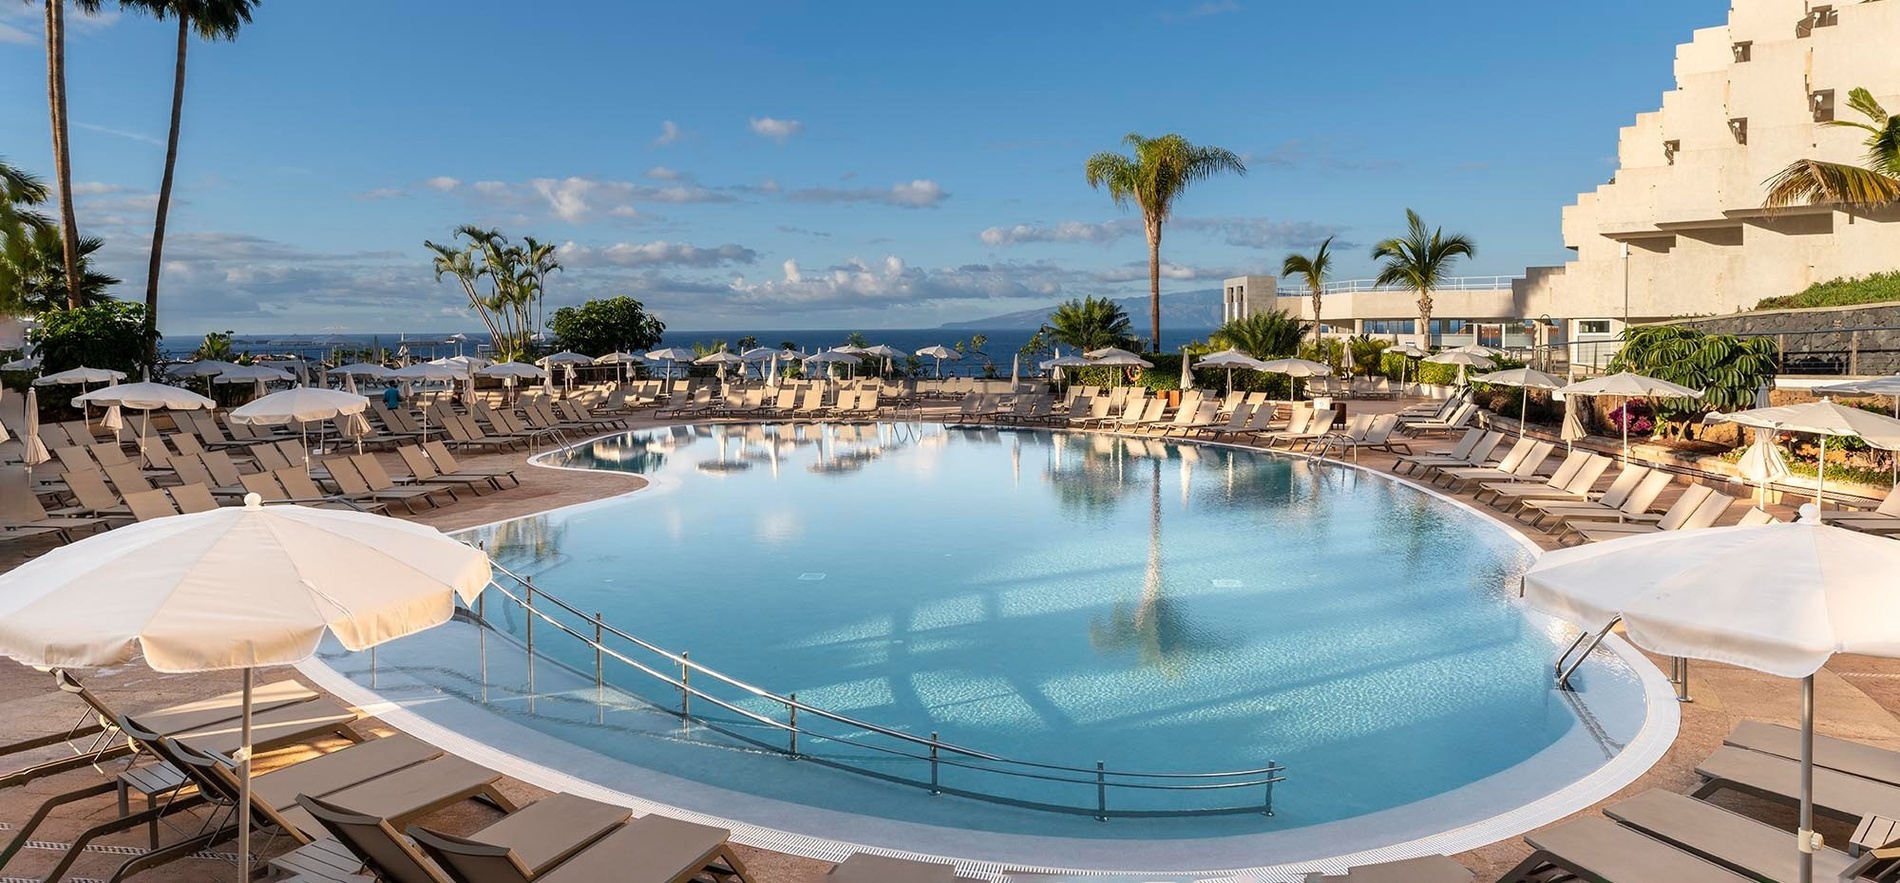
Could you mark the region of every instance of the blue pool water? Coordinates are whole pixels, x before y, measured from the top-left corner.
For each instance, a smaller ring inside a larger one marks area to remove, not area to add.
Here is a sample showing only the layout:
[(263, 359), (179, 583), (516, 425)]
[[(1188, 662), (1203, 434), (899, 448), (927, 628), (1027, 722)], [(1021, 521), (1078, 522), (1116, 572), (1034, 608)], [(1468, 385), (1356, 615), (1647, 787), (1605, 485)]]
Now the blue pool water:
[[(609, 657), (596, 690), (593, 651), (544, 622), (537, 625), (538, 668), (530, 675), (519, 646), (528, 618), (493, 592), (484, 612), (497, 631), (475, 660), (473, 640), (384, 647), (379, 664), (621, 761), (707, 786), (813, 807), (968, 829), (1100, 838), (1179, 838), (1283, 830), (1359, 816), (1496, 783), (1483, 800), (1450, 802), (1441, 826), (1543, 795), (1600, 767), (1641, 726), (1643, 701), (1637, 675), (1612, 663), (1589, 667), (1583, 699), (1551, 690), (1550, 662), (1569, 635), (1509, 603), (1531, 554), (1515, 538), (1460, 506), (1380, 476), (1296, 457), (1111, 437), (890, 424), (858, 426), (700, 426), (625, 433), (550, 456), (548, 465), (645, 474), (655, 485), (631, 495), (476, 530), (496, 560), (577, 609), (737, 679), (858, 720), (1015, 759), (1077, 769), (1179, 773), (1286, 768), (1272, 796), (1275, 813), (1093, 820), (1099, 793), (1086, 775), (1052, 771), (1057, 782), (940, 766), (940, 785), (989, 799), (929, 794), (929, 764), (887, 750), (920, 748), (806, 714), (798, 762), (787, 758), (787, 733), (701, 700), (705, 724), (681, 725), (678, 691)], [(1111, 789), (1111, 809), (1166, 812), (1244, 806), (1264, 800), (1264, 788), (1196, 791)], [(695, 684), (744, 711), (783, 721), (783, 707), (695, 674)], [(677, 668), (621, 642), (630, 658), (676, 676)], [(1017, 804), (1073, 807), (1073, 816)], [(577, 616), (559, 614), (573, 629), (592, 632)]]

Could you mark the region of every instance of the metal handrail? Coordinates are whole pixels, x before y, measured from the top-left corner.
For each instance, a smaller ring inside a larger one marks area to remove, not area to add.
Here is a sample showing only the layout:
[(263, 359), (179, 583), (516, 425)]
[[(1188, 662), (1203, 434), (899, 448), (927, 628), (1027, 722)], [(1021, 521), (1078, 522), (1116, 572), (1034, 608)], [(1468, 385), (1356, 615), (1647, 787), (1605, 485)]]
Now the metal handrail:
[[(1114, 815), (1182, 815), (1254, 812), (1273, 816), (1273, 786), (1285, 780), (1285, 766), (1269, 761), (1265, 767), (1232, 771), (1172, 773), (1107, 769), (1104, 763), (1082, 767), (1016, 759), (943, 741), (934, 734), (926, 738), (841, 714), (747, 683), (692, 660), (686, 652), (674, 653), (606, 623), (599, 613), (589, 615), (491, 559), (493, 569), (523, 590), (519, 596), (496, 580), (488, 586), (528, 612), (527, 651), (533, 656), (533, 619), (538, 619), (581, 641), (595, 652), (597, 684), (604, 684), (603, 659), (611, 658), (681, 693), (681, 708), (675, 713), (684, 718), (695, 718), (690, 701), (700, 699), (761, 726), (789, 733), (788, 755), (799, 758), (798, 738), (803, 735), (930, 763), (930, 789), (933, 794), (950, 793), (1031, 808), (1077, 813), (1090, 812), (1103, 821)], [(1098, 801), (1094, 809), (1037, 803), (942, 786), (939, 768), (944, 765), (1016, 778), (1096, 786)], [(1214, 791), (1241, 788), (1263, 788), (1263, 801), (1245, 806), (1202, 809), (1109, 811), (1106, 792), (1111, 788), (1151, 791)], [(692, 674), (698, 674), (788, 709), (789, 723), (736, 705), (692, 685)], [(801, 713), (918, 747), (922, 754), (801, 729), (797, 720)], [(677, 676), (632, 658), (602, 642), (606, 634), (620, 638), (680, 668)], [(592, 625), (595, 635), (590, 637), (534, 605), (542, 600)], [(1080, 774), (1086, 778), (1052, 774)], [(993, 766), (961, 761), (957, 757)]]
[[(1495, 275), (1491, 276), (1471, 276), (1449, 277), (1432, 286), (1434, 291), (1461, 291), (1509, 289), (1522, 275)], [(1409, 293), (1415, 290), (1400, 284), (1381, 284), (1375, 279), (1350, 279), (1325, 283), (1321, 288), (1322, 295), (1331, 295), (1351, 293)], [(1280, 297), (1310, 296), (1310, 290), (1303, 287), (1279, 287), (1275, 293)]]

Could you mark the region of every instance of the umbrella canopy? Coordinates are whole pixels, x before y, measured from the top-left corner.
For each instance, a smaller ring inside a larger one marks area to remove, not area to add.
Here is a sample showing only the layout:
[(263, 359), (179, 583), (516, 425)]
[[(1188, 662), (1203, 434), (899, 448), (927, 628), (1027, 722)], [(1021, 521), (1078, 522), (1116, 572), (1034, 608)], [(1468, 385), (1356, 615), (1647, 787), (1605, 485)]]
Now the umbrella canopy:
[(846, 344), (832, 348), (832, 351), (852, 355), (861, 355), (865, 353), (865, 349), (850, 344)]
[(1114, 347), (1105, 347), (1083, 353), (1087, 358), (1098, 360), (1114, 357), (1125, 356), (1139, 356), (1125, 349)]
[(84, 367), (79, 367), (36, 378), (32, 385), (39, 386), (70, 384), (86, 384), (126, 379), (127, 374), (115, 370)]
[(698, 355), (690, 349), (678, 347), (671, 347), (648, 352), (643, 357), (649, 360), (679, 362), (677, 361), (692, 361)]
[(42, 364), (41, 360), (36, 357), (23, 357), (0, 365), (0, 370), (7, 371), (38, 371)]
[[(1620, 373), (1569, 384), (1557, 391), (1565, 395), (1616, 396), (1624, 405), (1630, 397), (1703, 398), (1703, 392), (1656, 378), (1625, 371)], [(1621, 423), (1623, 460), (1627, 463), (1629, 451), (1628, 430), (1629, 421), (1627, 410)]]
[(85, 667), (123, 664), (140, 655), (155, 670), (171, 673), (244, 668), (244, 709), (239, 752), (238, 867), (248, 877), (250, 857), (250, 752), (252, 671), (255, 666), (294, 663), (313, 656), (326, 630), (348, 649), (360, 650), (448, 621), (458, 597), (469, 603), (492, 578), (487, 556), (428, 527), (378, 515), (287, 505), (264, 507), (250, 494), (243, 505), (134, 523), (49, 552), (0, 576), (0, 654), (32, 666)]
[(1450, 364), (1459, 366), (1458, 381), (1461, 386), (1466, 380), (1465, 374), (1468, 367), (1491, 368), (1495, 367), (1494, 361), (1491, 357), (1457, 349), (1453, 349), (1428, 357), (1423, 361), (1440, 364)]
[(914, 355), (942, 360), (959, 360), (963, 357), (954, 350), (941, 345), (933, 345), (916, 351)]
[(206, 359), (174, 365), (167, 369), (167, 373), (175, 377), (202, 377), (215, 376), (237, 366), (236, 363), (219, 360), (210, 360)]
[(1265, 363), (1235, 349), (1232, 348), (1201, 357), (1195, 364), (1196, 367), (1245, 368), (1252, 370), (1261, 370)]
[(777, 355), (780, 351), (767, 347), (754, 347), (743, 351), (739, 355), (742, 360), (748, 362), (768, 362)]
[(1446, 351), (1464, 353), (1494, 359), (1505, 354), (1504, 351), (1476, 344), (1468, 344)]
[(537, 365), (545, 366), (570, 364), (575, 365), (593, 364), (593, 357), (570, 351), (562, 351), (544, 357), (536, 361)]
[(1900, 567), (1900, 545), (1887, 539), (1814, 523), (1805, 506), (1803, 521), (1790, 524), (1662, 532), (1546, 553), (1525, 575), (1525, 599), (1531, 606), (1599, 632), (1620, 618), (1632, 643), (1658, 654), (1718, 661), (1803, 681), (1798, 842), (1801, 881), (1812, 881), (1814, 675), (1836, 652), (1892, 657), (1900, 654), (1900, 594), (1892, 590), (1890, 574)]
[(1101, 366), (1128, 366), (1153, 367), (1153, 363), (1133, 353), (1113, 348), (1106, 350), (1098, 350), (1087, 354), (1091, 364)]
[(1327, 365), (1313, 361), (1295, 358), (1285, 358), (1261, 363), (1259, 371), (1284, 374), (1295, 377), (1327, 376), (1331, 374), (1331, 370)]
[(887, 345), (876, 345), (871, 347), (863, 349), (862, 354), (890, 359), (904, 357), (904, 353)]
[(1408, 341), (1402, 344), (1388, 348), (1385, 352), (1396, 354), (1409, 358), (1421, 358), (1431, 355), (1428, 351), (1421, 348), (1414, 343)]
[(1830, 436), (1858, 436), (1871, 446), (1891, 451), (1900, 449), (1900, 420), (1856, 408), (1845, 407), (1824, 398), (1814, 402), (1755, 409), (1728, 414), (1712, 413), (1704, 417), (1705, 423), (1730, 423), (1762, 429), (1815, 434), (1820, 437), (1815, 503), (1820, 503), (1823, 498), (1825, 483), (1826, 438)]
[(642, 361), (640, 357), (626, 352), (613, 352), (593, 359), (593, 364), (597, 365), (618, 364), (634, 364)]
[(117, 405), (138, 410), (191, 410), (216, 408), (215, 401), (180, 387), (148, 381), (104, 387), (75, 397), (74, 402), (102, 405)]
[(493, 360), (488, 359), (478, 356), (459, 355), (431, 360), (431, 364), (445, 365), (455, 368), (482, 367), (493, 364)]
[(859, 359), (857, 355), (830, 350), (803, 357), (803, 361), (808, 364), (858, 363)]
[(388, 379), (395, 371), (382, 365), (373, 363), (353, 363), (329, 369), (326, 374), (336, 376), (346, 376)]
[(742, 364), (746, 362), (744, 357), (721, 350), (692, 360), (695, 364), (708, 365)]
[(295, 375), (290, 372), (260, 364), (248, 365), (237, 365), (213, 377), (213, 382), (223, 384), (263, 381), (295, 381)]
[(290, 423), (308, 423), (364, 412), (370, 403), (366, 397), (342, 391), (313, 387), (298, 387), (259, 398), (231, 411), (228, 417), (235, 423), (255, 425), (278, 425)]
[(518, 362), (501, 362), (479, 369), (475, 373), (480, 376), (502, 378), (530, 378), (537, 379), (547, 376), (547, 372), (542, 368)]
[(1084, 357), (1073, 355), (1067, 355), (1040, 362), (1039, 367), (1043, 369), (1048, 369), (1070, 367), (1089, 367), (1095, 365), (1096, 363)]
[(464, 372), (455, 368), (425, 362), (412, 365), (390, 371), (385, 379), (412, 381), (420, 381), (439, 380), (452, 381), (460, 378)]

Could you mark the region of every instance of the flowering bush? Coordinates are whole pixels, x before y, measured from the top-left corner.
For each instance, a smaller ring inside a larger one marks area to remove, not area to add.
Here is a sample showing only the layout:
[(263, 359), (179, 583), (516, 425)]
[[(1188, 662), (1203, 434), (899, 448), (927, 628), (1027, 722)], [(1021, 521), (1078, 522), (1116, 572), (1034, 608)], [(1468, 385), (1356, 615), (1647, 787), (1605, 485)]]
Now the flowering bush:
[(1633, 436), (1652, 432), (1655, 427), (1654, 410), (1645, 399), (1631, 399), (1609, 413), (1608, 419), (1620, 431), (1626, 431)]

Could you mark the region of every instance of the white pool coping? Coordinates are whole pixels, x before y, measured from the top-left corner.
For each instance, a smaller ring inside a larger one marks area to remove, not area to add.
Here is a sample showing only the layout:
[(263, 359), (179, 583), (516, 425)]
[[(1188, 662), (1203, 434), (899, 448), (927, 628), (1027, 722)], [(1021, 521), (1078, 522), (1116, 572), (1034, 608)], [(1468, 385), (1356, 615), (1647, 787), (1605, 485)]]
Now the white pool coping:
[[(960, 873), (988, 877), (1029, 874), (1075, 877), (1139, 877), (1155, 880), (1233, 880), (1297, 883), (1309, 872), (1338, 873), (1350, 867), (1428, 855), (1454, 855), (1526, 833), (1587, 808), (1611, 796), (1643, 774), (1664, 756), (1679, 732), (1680, 712), (1672, 683), (1647, 657), (1614, 633), (1599, 646), (1637, 674), (1647, 705), (1644, 723), (1625, 749), (1583, 778), (1529, 803), (1443, 832), (1327, 857), (1280, 864), (1243, 867), (1081, 867), (973, 859), (953, 855), (887, 848), (785, 831), (689, 810), (614, 789), (507, 752), (433, 720), (421, 712), (390, 701), (313, 658), (297, 667), (317, 684), (398, 729), (522, 781), (553, 791), (563, 791), (659, 814), (729, 829), (737, 843), (834, 863), (856, 852), (954, 864)], [(1483, 510), (1406, 478), (1340, 460), (1323, 461), (1411, 488), (1485, 519), (1521, 544), (1534, 558), (1544, 552), (1529, 537)], [(1133, 853), (1141, 843), (1186, 843), (1211, 857), (1221, 854), (1223, 841), (1292, 835), (1307, 829), (1343, 825), (1427, 803), (1439, 796), (1364, 816), (1276, 832), (1173, 840), (1122, 841)], [(1063, 852), (1080, 838), (993, 833), (902, 822), (908, 827), (942, 830), (942, 841), (1007, 840), (1013, 850), (1047, 839), (1050, 854)], [(645, 476), (646, 488), (454, 531), (474, 531), (522, 518), (590, 508), (641, 494), (670, 493), (680, 484)], [(530, 457), (527, 463), (541, 468), (594, 472), (598, 470), (544, 464), (544, 458), (606, 438), (659, 426), (603, 434)], [(1216, 442), (1172, 439), (1168, 441), (1303, 458), (1300, 454)], [(579, 752), (605, 763), (624, 763), (552, 736), (541, 736), (567, 754)], [(811, 814), (869, 821), (873, 818), (810, 807)], [(1537, 763), (1536, 755), (1491, 778)], [(1089, 839), (1087, 843), (1110, 844), (1116, 841)]]

